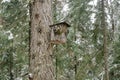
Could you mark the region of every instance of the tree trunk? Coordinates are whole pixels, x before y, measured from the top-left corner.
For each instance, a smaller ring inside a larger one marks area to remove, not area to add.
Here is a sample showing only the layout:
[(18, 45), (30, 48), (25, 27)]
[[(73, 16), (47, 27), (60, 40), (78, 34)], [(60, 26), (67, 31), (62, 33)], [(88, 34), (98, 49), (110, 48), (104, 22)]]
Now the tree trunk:
[(55, 80), (55, 73), (52, 57), (51, 58), (52, 52), (52, 47), (50, 47), (49, 40), (49, 25), (53, 24), (52, 23), (52, 15), (51, 4), (51, 0), (33, 0), (31, 1), (30, 10), (30, 22), (31, 20), (30, 24), (31, 28), (30, 33), (31, 34), (30, 39), (31, 39), (30, 42), (30, 71), (29, 79), (32, 80)]
[(104, 55), (105, 67), (104, 65), (105, 69), (105, 79), (103, 80), (109, 80), (109, 76), (108, 67), (108, 60), (107, 62), (108, 57), (107, 46), (107, 29), (105, 23), (105, 10), (104, 6), (105, 8), (104, 4), (104, 0), (101, 1), (102, 5), (102, 24), (101, 22), (104, 32), (103, 31), (104, 37), (104, 42), (103, 47), (104, 45), (103, 49)]

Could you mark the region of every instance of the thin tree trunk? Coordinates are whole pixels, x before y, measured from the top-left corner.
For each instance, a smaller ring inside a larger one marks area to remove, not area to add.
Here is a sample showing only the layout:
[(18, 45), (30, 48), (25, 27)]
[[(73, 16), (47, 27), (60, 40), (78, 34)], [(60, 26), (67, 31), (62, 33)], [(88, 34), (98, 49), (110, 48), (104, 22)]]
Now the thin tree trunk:
[(58, 50), (58, 46), (56, 44), (56, 48), (55, 51), (56, 49), (55, 53), (56, 57), (55, 55), (56, 61), (56, 80), (58, 80), (58, 67), (57, 69), (58, 65), (58, 55), (56, 54)]
[(9, 53), (10, 61), (9, 65), (10, 63), (9, 67), (10, 71), (9, 69), (10, 75), (10, 80), (14, 80), (12, 71), (13, 69), (13, 57), (12, 53)]
[(104, 65), (105, 69), (105, 80), (109, 80), (109, 76), (108, 67), (108, 60), (107, 62), (108, 57), (107, 46), (107, 29), (105, 23), (105, 11), (104, 4), (104, 0), (101, 1), (102, 5), (102, 23), (101, 23), (104, 30), (104, 34), (103, 32), (104, 36), (104, 45), (103, 43), (104, 48), (103, 49), (104, 55), (105, 67)]
[[(56, 76), (56, 80), (60, 79), (58, 77), (58, 56), (57, 52), (58, 50), (58, 46), (56, 44), (55, 52), (54, 53), (56, 61), (55, 64), (55, 68), (56, 66), (55, 70), (56, 72), (55, 71)], [(57, 23), (57, 0), (53, 0), (53, 22), (56, 23)]]
[(111, 18), (112, 20), (111, 19), (112, 25), (113, 34), (114, 36), (114, 32), (115, 28), (113, 15), (114, 15), (113, 8), (112, 11)]
[(110, 14), (111, 18), (112, 30), (113, 33), (112, 40), (114, 39), (114, 35), (115, 29), (114, 18), (114, 14), (113, 7), (112, 5), (111, 12), (111, 16)]
[(9, 62), (9, 70), (10, 74), (9, 72), (10, 76), (10, 80), (14, 80), (13, 71), (12, 73), (13, 67), (13, 46), (14, 48), (13, 43), (13, 39), (12, 42), (12, 47), (9, 52), (9, 59), (10, 57)]
[(53, 14), (54, 12), (53, 17), (55, 24), (57, 21), (57, 0), (54, 0), (53, 7)]
[(50, 34), (49, 29), (49, 25), (53, 24), (52, 23), (52, 15), (51, 4), (51, 0), (32, 0), (31, 3), (30, 13), (31, 17), (30, 16), (31, 22), (30, 21), (31, 29), (31, 33), (29, 34), (31, 34), (30, 38), (31, 36), (30, 45), (30, 74), (29, 79), (32, 80), (55, 80), (55, 73), (52, 57), (51, 58), (52, 52), (52, 47), (50, 47), (49, 40), (50, 36), (48, 35)]
[(74, 67), (75, 69), (75, 80), (77, 80), (77, 58), (74, 54), (75, 65)]
[[(78, 66), (77, 61), (77, 57), (74, 52), (74, 59), (75, 63), (74, 68), (75, 76), (75, 80), (77, 80), (77, 66)], [(73, 41), (76, 41), (76, 37), (77, 27), (79, 25), (76, 24), (74, 28), (74, 34)]]

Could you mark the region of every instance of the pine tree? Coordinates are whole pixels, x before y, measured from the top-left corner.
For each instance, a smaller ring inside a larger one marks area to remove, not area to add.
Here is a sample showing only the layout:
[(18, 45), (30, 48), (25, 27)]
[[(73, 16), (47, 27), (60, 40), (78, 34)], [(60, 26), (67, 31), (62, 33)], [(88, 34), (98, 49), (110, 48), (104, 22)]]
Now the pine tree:
[(30, 23), (31, 29), (30, 27), (31, 32), (30, 43), (30, 74), (29, 76), (30, 80), (54, 80), (55, 78), (55, 72), (53, 63), (51, 55), (52, 55), (52, 48), (49, 42), (49, 37), (50, 39), (49, 33), (50, 35), (49, 29), (49, 25), (53, 24), (52, 23), (52, 15), (51, 4), (51, 0), (32, 0), (30, 3)]

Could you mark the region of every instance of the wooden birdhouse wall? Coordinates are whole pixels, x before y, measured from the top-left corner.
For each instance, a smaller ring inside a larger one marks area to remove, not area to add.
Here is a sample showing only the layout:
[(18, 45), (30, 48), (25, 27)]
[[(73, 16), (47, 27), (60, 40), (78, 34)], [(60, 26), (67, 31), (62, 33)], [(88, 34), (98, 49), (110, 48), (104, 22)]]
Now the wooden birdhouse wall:
[(50, 29), (51, 34), (50, 32), (50, 39), (51, 37), (50, 41), (51, 43), (56, 44), (61, 44), (66, 43), (67, 39), (67, 33), (68, 29), (67, 31), (68, 27), (70, 27), (70, 25), (65, 22), (62, 22), (57, 24), (51, 25), (50, 26), (51, 31)]
[[(60, 26), (51, 27), (51, 43), (58, 44), (65, 43), (67, 40), (66, 31), (67, 33), (67, 27), (63, 25), (58, 25)], [(58, 31), (56, 30), (59, 29)]]

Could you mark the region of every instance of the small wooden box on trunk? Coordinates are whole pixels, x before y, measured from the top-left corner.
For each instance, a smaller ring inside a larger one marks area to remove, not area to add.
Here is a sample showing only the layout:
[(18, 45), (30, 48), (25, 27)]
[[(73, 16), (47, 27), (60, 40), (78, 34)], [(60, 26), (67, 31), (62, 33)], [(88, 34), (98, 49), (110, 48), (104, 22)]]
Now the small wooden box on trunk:
[(51, 30), (50, 37), (50, 43), (57, 44), (61, 44), (66, 43), (67, 40), (68, 28), (69, 27), (71, 26), (69, 24), (65, 22), (60, 22), (62, 23), (58, 23), (56, 24), (50, 25), (50, 30), (51, 28), (50, 32)]

